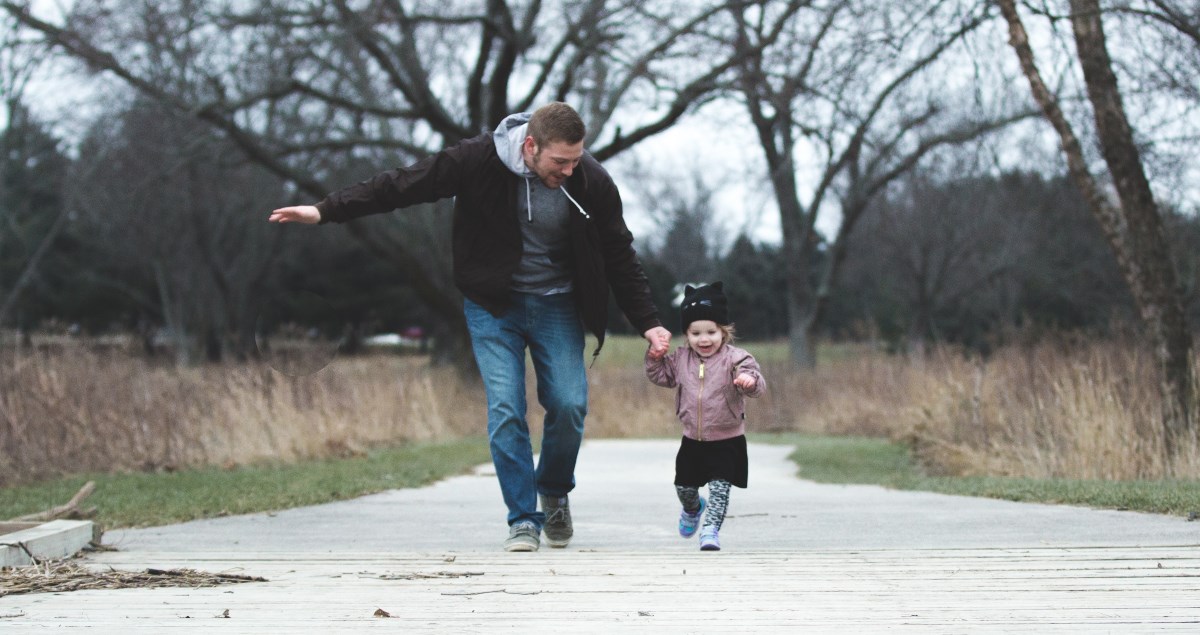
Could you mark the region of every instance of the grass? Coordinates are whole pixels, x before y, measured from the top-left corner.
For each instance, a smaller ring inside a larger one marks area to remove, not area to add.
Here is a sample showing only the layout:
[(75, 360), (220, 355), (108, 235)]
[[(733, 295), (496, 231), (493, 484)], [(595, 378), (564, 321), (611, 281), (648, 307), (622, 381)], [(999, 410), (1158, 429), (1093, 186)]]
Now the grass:
[(856, 484), (876, 484), (894, 487), (917, 478), (916, 469), (906, 449), (899, 445), (880, 439), (860, 437), (833, 437), (788, 433), (765, 435), (751, 435), (751, 440), (796, 446), (790, 457), (798, 466), (797, 474), (800, 478), (825, 483)]
[(822, 483), (857, 484), (874, 484), (896, 489), (928, 491), (947, 494), (994, 498), (1015, 501), (1078, 505), (1099, 508), (1192, 516), (1200, 512), (1200, 482), (1192, 480), (1161, 480), (1121, 481), (982, 476), (948, 477), (922, 475), (905, 446), (882, 439), (859, 437), (827, 437), (788, 433), (776, 435), (755, 435), (752, 440), (796, 446), (790, 457), (798, 465), (798, 477)]
[[(39, 484), (0, 488), (0, 519), (35, 512), (67, 501), (87, 479), (97, 481), (96, 493), (85, 504), (98, 507), (98, 521), (107, 528), (152, 526), (232, 514), (257, 513), (341, 500), (390, 489), (416, 487), (460, 473), (489, 460), (486, 439), (468, 438), (462, 440), (414, 445), (372, 452), (360, 457), (309, 461), (285, 465), (268, 465), (223, 469), (204, 469), (173, 472), (81, 475)], [(905, 446), (882, 439), (861, 437), (837, 437), (786, 433), (752, 435), (751, 441), (793, 445), (798, 477), (822, 483), (847, 484), (875, 484), (890, 488), (1030, 502), (1056, 503), (1187, 516), (1200, 510), (1200, 481), (1096, 481), (985, 477), (939, 477), (922, 475)]]
[(433, 444), (419, 444), (371, 452), (362, 457), (311, 461), (290, 464), (251, 466), (228, 470), (211, 468), (164, 473), (84, 474), (37, 484), (0, 489), (0, 518), (13, 518), (64, 503), (88, 480), (96, 481), (96, 491), (83, 505), (97, 507), (97, 521), (106, 527), (152, 526), (218, 516), (278, 510), (351, 498), (388, 489), (417, 487), (467, 470), (490, 460), (486, 438), (470, 438)]

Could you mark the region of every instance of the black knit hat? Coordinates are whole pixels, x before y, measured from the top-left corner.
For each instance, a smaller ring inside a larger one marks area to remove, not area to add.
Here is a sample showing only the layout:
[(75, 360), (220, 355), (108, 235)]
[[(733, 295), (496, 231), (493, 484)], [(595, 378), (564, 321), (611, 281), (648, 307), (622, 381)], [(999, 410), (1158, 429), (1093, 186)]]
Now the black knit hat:
[(719, 325), (730, 325), (727, 301), (721, 281), (698, 287), (685, 286), (684, 298), (680, 308), (682, 329), (686, 332), (691, 323), (698, 320), (710, 320)]

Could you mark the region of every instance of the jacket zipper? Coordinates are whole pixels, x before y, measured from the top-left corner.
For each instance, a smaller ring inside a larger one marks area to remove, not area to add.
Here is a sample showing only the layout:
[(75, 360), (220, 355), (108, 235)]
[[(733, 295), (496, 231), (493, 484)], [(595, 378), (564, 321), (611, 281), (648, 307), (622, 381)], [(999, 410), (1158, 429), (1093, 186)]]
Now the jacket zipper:
[(698, 440), (704, 441), (703, 428), (703, 400), (705, 369), (705, 364), (703, 360), (700, 362), (698, 374), (700, 382), (698, 394), (697, 428)]

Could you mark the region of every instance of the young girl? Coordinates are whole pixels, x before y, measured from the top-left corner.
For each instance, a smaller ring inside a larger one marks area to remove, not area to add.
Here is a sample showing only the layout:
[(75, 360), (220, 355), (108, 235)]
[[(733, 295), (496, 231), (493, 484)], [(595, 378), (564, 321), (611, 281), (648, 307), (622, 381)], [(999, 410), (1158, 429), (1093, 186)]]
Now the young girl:
[[(749, 353), (732, 345), (733, 330), (721, 281), (697, 288), (686, 286), (680, 319), (688, 342), (670, 354), (647, 351), (645, 365), (647, 377), (656, 385), (676, 389), (676, 413), (684, 427), (681, 446), (677, 454), (675, 484), (678, 497), (683, 506), (679, 521), (679, 533), (685, 537), (694, 536), (703, 514), (703, 527), (700, 532), (700, 550), (720, 550), (718, 533), (724, 519), (731, 485), (743, 488), (747, 485), (747, 456), (744, 416), (744, 397), (759, 397), (765, 390), (765, 383), (756, 360)], [(699, 486), (708, 485), (708, 501), (699, 495)]]

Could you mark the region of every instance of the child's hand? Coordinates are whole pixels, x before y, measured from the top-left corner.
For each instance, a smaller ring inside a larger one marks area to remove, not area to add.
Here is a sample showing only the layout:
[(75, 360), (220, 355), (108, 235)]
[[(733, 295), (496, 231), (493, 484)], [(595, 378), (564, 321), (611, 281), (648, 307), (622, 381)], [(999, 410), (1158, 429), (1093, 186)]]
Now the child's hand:
[(738, 387), (744, 390), (752, 390), (756, 384), (756, 380), (750, 375), (746, 373), (741, 373), (735, 378), (733, 383)]

